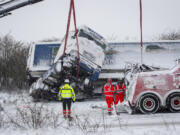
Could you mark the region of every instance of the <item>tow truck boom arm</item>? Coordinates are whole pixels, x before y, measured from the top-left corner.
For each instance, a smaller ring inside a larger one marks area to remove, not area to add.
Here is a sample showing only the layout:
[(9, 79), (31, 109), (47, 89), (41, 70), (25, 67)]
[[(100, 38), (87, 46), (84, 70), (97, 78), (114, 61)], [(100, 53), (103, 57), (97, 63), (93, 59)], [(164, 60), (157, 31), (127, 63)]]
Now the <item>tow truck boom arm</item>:
[(28, 5), (37, 3), (42, 1), (44, 0), (5, 0), (5, 2), (0, 2), (0, 18), (11, 14), (10, 12), (14, 10)]

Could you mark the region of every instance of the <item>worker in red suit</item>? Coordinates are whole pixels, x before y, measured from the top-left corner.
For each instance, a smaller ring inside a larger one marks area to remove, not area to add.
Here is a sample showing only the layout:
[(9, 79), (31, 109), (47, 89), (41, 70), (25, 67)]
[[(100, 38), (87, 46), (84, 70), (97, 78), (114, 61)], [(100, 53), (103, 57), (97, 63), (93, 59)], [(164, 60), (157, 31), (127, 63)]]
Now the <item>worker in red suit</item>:
[(118, 79), (118, 82), (115, 86), (115, 92), (114, 90), (115, 96), (115, 102), (114, 100), (115, 107), (117, 105), (120, 100), (120, 103), (122, 103), (124, 99), (125, 96), (126, 86), (123, 80)]
[(113, 103), (113, 99), (114, 87), (113, 87), (111, 79), (107, 79), (107, 83), (105, 84), (103, 88), (103, 92), (105, 96), (106, 101), (108, 108), (108, 114), (111, 115), (112, 113), (112, 109), (113, 111), (112, 107)]

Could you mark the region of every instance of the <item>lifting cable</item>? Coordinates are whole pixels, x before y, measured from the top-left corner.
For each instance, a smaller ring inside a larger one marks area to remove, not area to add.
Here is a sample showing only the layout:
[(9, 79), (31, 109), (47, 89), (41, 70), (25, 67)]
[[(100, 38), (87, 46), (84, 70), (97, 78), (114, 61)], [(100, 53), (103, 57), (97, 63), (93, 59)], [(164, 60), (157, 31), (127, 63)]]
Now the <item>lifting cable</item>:
[[(79, 45), (78, 37), (77, 33), (78, 33), (77, 29), (76, 20), (75, 9), (74, 4), (74, 0), (71, 0), (70, 5), (68, 19), (67, 27), (66, 32), (64, 47), (63, 55), (62, 56), (62, 60), (63, 60), (65, 53), (67, 42), (69, 33), (69, 29), (71, 20), (71, 13), (73, 9), (73, 17), (74, 21), (75, 33), (76, 42), (78, 54), (78, 68), (76, 76), (77, 80), (78, 79), (80, 68), (80, 60)], [(141, 40), (140, 38), (141, 52), (141, 66), (143, 63), (143, 32), (142, 28), (143, 30), (142, 23), (142, 0), (139, 0), (140, 10), (140, 34)]]
[(77, 36), (78, 32), (76, 22), (76, 16), (75, 11), (74, 0), (71, 0), (70, 5), (68, 19), (66, 33), (64, 47), (63, 55), (62, 56), (62, 60), (63, 60), (65, 53), (68, 39), (69, 31), (70, 24), (71, 20), (71, 13), (73, 9), (73, 17), (74, 21), (75, 33), (76, 42), (78, 55), (78, 64), (76, 76), (77, 81), (78, 79), (80, 68), (80, 58), (79, 47), (78, 34)]
[(142, 0), (139, 0), (140, 10), (140, 36), (141, 40), (140, 38), (141, 52), (141, 66), (143, 63), (143, 33), (142, 20)]

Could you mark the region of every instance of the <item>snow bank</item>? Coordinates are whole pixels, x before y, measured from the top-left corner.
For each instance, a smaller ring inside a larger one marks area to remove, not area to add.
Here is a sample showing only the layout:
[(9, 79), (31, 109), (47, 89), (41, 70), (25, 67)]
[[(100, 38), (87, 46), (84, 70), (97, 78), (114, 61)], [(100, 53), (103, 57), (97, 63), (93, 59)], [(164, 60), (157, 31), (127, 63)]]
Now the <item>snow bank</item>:
[[(107, 108), (106, 104), (104, 100), (90, 100), (92, 101), (79, 102), (75, 102), (72, 106), (72, 115), (75, 119), (71, 122), (63, 119), (61, 112), (62, 112), (62, 106), (60, 102), (41, 102), (35, 104), (43, 105), (46, 109), (51, 110), (55, 113), (60, 114), (57, 118), (61, 124), (57, 128), (53, 128), (49, 126), (45, 128), (44, 127), (36, 129), (28, 128), (30, 129), (23, 130), (19, 128), (14, 128), (9, 122), (8, 126), (0, 127), (0, 134), (3, 135), (9, 134), (7, 135), (35, 135), (39, 134), (48, 135), (53, 135), (57, 134), (66, 135), (82, 135), (87, 134), (92, 135), (107, 134), (120, 135), (118, 134), (129, 135), (146, 135), (150, 134), (165, 135), (175, 135), (179, 134), (180, 130), (180, 119), (179, 121), (180, 113), (163, 113), (148, 115), (137, 114), (135, 115), (130, 115), (124, 111), (122, 104), (118, 106), (117, 110), (121, 112), (119, 116), (115, 114), (115, 110), (113, 110), (113, 115), (111, 116), (107, 115)], [(28, 106), (34, 105), (35, 103), (29, 98), (28, 94), (16, 94), (0, 93), (1, 104), (3, 104), (3, 107), (6, 112), (17, 118), (17, 115), (15, 105), (20, 107), (22, 109), (26, 110)], [(42, 113), (46, 113), (45, 111)]]

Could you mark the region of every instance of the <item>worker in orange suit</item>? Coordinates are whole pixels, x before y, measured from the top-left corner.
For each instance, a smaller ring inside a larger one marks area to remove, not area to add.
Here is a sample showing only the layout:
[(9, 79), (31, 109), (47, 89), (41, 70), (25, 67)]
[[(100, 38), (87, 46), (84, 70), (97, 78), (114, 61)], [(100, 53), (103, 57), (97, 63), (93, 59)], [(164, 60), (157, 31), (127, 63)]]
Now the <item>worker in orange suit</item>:
[(124, 99), (125, 96), (126, 86), (123, 80), (118, 79), (118, 82), (115, 86), (115, 92), (114, 90), (115, 96), (115, 102), (114, 100), (115, 107), (117, 105), (120, 100), (120, 103), (122, 103)]
[(103, 92), (105, 96), (106, 101), (108, 108), (108, 114), (111, 115), (112, 113), (112, 109), (113, 111), (112, 107), (113, 103), (113, 99), (114, 87), (113, 87), (111, 79), (107, 79), (107, 83), (105, 84), (103, 88)]

